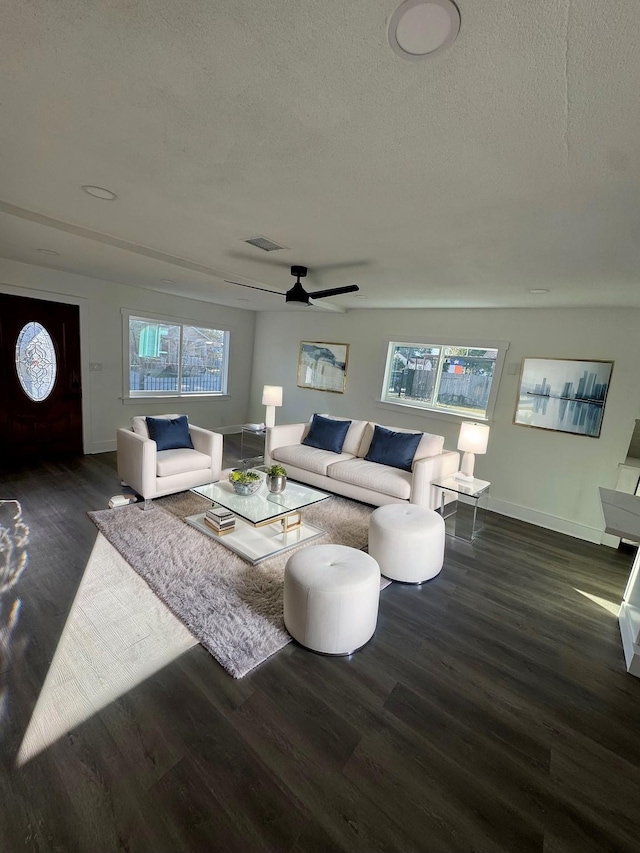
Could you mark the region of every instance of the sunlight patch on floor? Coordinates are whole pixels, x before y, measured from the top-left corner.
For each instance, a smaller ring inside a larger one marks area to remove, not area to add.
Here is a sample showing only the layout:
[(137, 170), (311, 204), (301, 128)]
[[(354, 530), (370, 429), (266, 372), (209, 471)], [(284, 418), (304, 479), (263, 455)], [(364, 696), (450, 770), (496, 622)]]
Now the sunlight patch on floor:
[(166, 607), (102, 535), (98, 535), (16, 760), (17, 766), (21, 766), (80, 724), (194, 646), (199, 642)]
[(620, 607), (620, 603), (614, 603), (592, 594), (586, 592), (577, 588), (574, 588), (576, 591), (617, 618)]

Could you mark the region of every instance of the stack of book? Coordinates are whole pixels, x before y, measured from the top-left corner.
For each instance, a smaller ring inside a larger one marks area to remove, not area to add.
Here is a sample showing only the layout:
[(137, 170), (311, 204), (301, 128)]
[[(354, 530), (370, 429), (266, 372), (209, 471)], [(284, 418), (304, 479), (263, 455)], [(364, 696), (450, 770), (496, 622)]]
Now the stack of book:
[(205, 523), (218, 535), (223, 535), (233, 530), (235, 526), (235, 516), (232, 511), (219, 506), (214, 506), (206, 511), (204, 518)]

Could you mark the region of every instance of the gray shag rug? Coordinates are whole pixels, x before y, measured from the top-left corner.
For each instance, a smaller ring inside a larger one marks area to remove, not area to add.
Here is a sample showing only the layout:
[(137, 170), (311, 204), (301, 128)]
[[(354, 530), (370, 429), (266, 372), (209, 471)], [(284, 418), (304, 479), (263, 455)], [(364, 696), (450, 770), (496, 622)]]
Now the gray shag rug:
[[(202, 512), (211, 505), (210, 501), (188, 492), (155, 500), (153, 511), (143, 511), (140, 504), (87, 513), (100, 531), (165, 604), (189, 629), (201, 643), (233, 677), (241, 678), (292, 640), (283, 623), (283, 588), (284, 568), (294, 549), (252, 566), (237, 555), (183, 521), (186, 516)], [(369, 519), (373, 508), (344, 498), (334, 496), (304, 510), (304, 519), (327, 532), (312, 544), (332, 542), (362, 549), (367, 545)]]

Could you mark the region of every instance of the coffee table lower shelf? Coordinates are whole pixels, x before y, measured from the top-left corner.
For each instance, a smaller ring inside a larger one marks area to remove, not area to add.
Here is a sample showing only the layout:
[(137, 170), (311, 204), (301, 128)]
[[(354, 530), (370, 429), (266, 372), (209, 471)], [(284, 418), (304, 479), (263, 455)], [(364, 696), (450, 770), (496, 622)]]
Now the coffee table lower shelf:
[(236, 525), (233, 531), (218, 536), (204, 521), (205, 513), (199, 513), (185, 518), (186, 522), (237, 554), (250, 563), (255, 565), (270, 557), (287, 551), (324, 534), (325, 530), (304, 522), (285, 532), (279, 519), (267, 525), (256, 527), (236, 517)]

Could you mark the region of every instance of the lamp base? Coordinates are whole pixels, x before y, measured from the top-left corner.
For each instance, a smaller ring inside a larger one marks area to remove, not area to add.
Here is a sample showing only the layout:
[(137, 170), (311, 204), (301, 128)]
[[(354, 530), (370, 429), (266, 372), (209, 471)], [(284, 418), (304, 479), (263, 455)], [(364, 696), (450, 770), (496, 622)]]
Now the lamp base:
[(275, 425), (275, 407), (270, 405), (266, 405), (265, 422), (265, 428), (274, 427)]
[(459, 471), (454, 476), (454, 478), (462, 481), (471, 482), (474, 478), (474, 474), (475, 454), (470, 451), (464, 451)]

